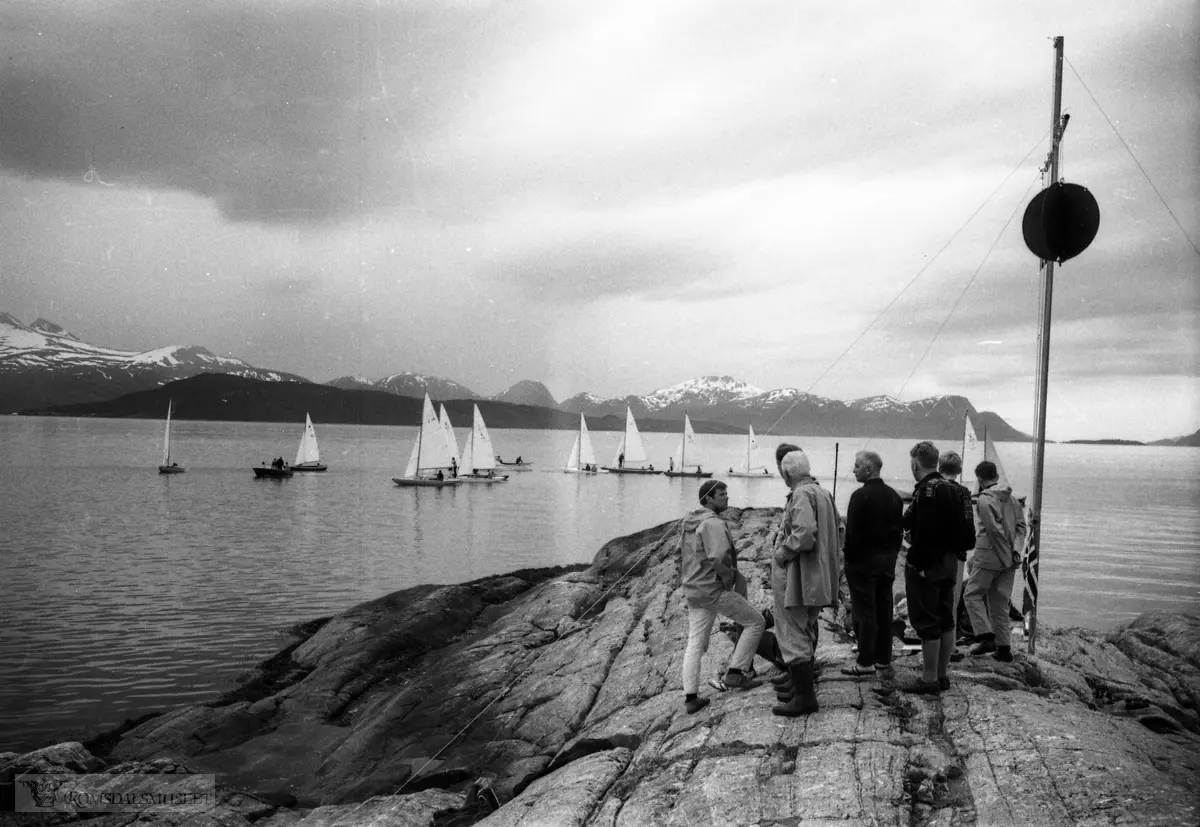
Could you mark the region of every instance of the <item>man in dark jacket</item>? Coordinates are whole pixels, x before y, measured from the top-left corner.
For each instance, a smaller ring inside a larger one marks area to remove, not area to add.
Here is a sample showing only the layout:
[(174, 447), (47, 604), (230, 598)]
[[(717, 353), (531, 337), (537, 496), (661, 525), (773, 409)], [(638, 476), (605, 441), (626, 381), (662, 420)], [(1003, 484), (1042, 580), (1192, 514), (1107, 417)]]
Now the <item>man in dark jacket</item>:
[(853, 470), (855, 479), (864, 485), (851, 495), (847, 511), (844, 551), (845, 571), (851, 599), (851, 614), (858, 645), (857, 663), (841, 670), (844, 674), (855, 676), (888, 675), (891, 669), (893, 601), (892, 594), (896, 563), (903, 537), (902, 516), (903, 507), (900, 495), (880, 479), (882, 460), (876, 452), (861, 451), (856, 455)]
[(707, 650), (712, 627), (717, 615), (722, 615), (742, 625), (743, 631), (736, 645), (724, 682), (728, 688), (749, 688), (755, 684), (747, 674), (765, 627), (765, 618), (737, 590), (736, 555), (729, 526), (719, 516), (728, 506), (728, 492), (725, 482), (710, 479), (701, 485), (699, 493), (700, 508), (688, 514), (683, 521), (680, 552), (681, 584), (687, 602), (689, 631), (682, 667), (682, 679), (687, 713), (693, 714), (708, 705), (709, 699), (698, 697), (701, 657)]
[(919, 442), (910, 450), (910, 464), (916, 484), (912, 502), (904, 515), (904, 528), (909, 531), (910, 542), (905, 569), (905, 586), (910, 622), (922, 641), (923, 670), (920, 678), (899, 688), (903, 691), (916, 694), (933, 694), (949, 688), (948, 667), (955, 643), (955, 623), (953, 597), (958, 560), (954, 547), (956, 531), (960, 524), (962, 505), (956, 493), (937, 470), (939, 457), (936, 447), (931, 442)]

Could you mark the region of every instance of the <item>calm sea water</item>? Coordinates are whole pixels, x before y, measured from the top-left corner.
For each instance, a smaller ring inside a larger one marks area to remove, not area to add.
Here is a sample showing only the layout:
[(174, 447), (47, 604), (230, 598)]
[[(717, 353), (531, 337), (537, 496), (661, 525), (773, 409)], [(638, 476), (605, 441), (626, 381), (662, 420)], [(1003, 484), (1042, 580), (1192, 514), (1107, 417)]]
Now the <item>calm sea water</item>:
[[(157, 475), (163, 423), (157, 421), (2, 417), (0, 429), (0, 751), (28, 749), (144, 713), (211, 698), (285, 643), (284, 630), (298, 621), (341, 611), (359, 602), (417, 584), (458, 582), (525, 567), (588, 562), (605, 541), (679, 516), (695, 505), (698, 482), (655, 477), (579, 476), (554, 472), (570, 449), (574, 432), (494, 430), (495, 447), (506, 459), (521, 454), (539, 470), (513, 475), (508, 485), (402, 490), (389, 480), (404, 469), (416, 428), (315, 425), (328, 472), (280, 481), (254, 480), (250, 466), (295, 453), (303, 424), (175, 422), (172, 458), (188, 468), (182, 476)], [(1200, 594), (1200, 449), (1052, 445), (1047, 447), (1041, 622), (1106, 629), (1150, 609), (1196, 610)], [(843, 508), (855, 485), (849, 467), (866, 440), (789, 438), (808, 451), (817, 477), (830, 486), (838, 452), (837, 500)], [(779, 479), (729, 480), (732, 504), (778, 506), (785, 495)], [(885, 462), (884, 475), (896, 488), (911, 488), (906, 453), (914, 440), (871, 440)], [(733, 465), (744, 448), (743, 437), (700, 435), (703, 454), (715, 470)], [(1018, 494), (1028, 491), (1030, 446), (1001, 444), (999, 449)], [(668, 434), (644, 434), (650, 459), (665, 466), (679, 438)], [(592, 435), (602, 462), (610, 459), (619, 435), (600, 431)], [(784, 437), (763, 437), (768, 452)]]

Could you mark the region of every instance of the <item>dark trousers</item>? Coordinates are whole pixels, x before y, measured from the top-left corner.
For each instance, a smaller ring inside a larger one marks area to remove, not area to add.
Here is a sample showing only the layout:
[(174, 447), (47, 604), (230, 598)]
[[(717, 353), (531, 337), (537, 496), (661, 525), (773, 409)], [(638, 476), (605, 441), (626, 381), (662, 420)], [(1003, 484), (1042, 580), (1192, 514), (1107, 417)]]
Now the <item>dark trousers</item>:
[(864, 569), (846, 569), (846, 577), (851, 599), (851, 616), (858, 647), (857, 663), (861, 666), (881, 665), (890, 664), (892, 659), (892, 634), (894, 569), (884, 572), (885, 566), (872, 566)]

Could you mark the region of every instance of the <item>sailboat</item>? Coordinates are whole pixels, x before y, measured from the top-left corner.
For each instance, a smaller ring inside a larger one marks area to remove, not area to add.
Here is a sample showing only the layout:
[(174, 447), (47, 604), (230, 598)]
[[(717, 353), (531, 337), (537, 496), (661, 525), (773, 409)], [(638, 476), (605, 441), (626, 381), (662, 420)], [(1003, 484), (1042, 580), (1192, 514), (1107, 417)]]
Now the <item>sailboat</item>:
[(493, 483), (506, 482), (509, 476), (495, 473), (496, 465), (493, 445), (485, 423), (477, 405), (473, 405), (472, 429), (464, 444), (459, 479), (462, 483)]
[(627, 412), (625, 430), (610, 466), (606, 466), (602, 469), (611, 473), (626, 474), (657, 474), (662, 472), (654, 469), (652, 464), (643, 467), (647, 462), (644, 447), (631, 410), (627, 405)]
[(170, 463), (170, 449), (172, 400), (169, 399), (167, 415), (164, 436), (162, 461), (158, 468), (159, 474), (169, 474), (182, 473), (186, 470), (177, 464)]
[(439, 423), (445, 437), (448, 452), (451, 459), (451, 476), (457, 476), (459, 469), (458, 455), (459, 456), (457, 440), (446, 410), (444, 404), (439, 406)]
[[(685, 414), (683, 431), (681, 440), (673, 458), (671, 468), (664, 473), (669, 477), (683, 477), (712, 478), (713, 472), (704, 472), (700, 463), (700, 458), (694, 431), (690, 422), (690, 418)], [(689, 466), (695, 466), (695, 471), (686, 471)]]
[(963, 466), (960, 482), (974, 492), (976, 483), (975, 468), (981, 461), (992, 461), (996, 466), (999, 477), (999, 485), (1006, 486), (1010, 484), (995, 446), (985, 427), (983, 440), (979, 440), (968, 414), (964, 414), (964, 435), (961, 454)]
[(404, 487), (440, 487), (457, 485), (460, 479), (445, 473), (457, 464), (451, 453), (439, 416), (426, 392), (423, 401), (422, 416), (417, 437), (403, 476), (392, 478), (396, 485)]
[(748, 433), (744, 457), (737, 464), (736, 469), (731, 467), (728, 473), (728, 477), (761, 478), (774, 478), (766, 464), (762, 461), (755, 433), (751, 424), (748, 428)]
[(303, 471), (322, 472), (327, 470), (327, 465), (321, 463), (318, 445), (311, 419), (307, 412), (305, 427), (292, 467), (292, 471)]
[(569, 454), (562, 469), (566, 473), (598, 473), (599, 471), (593, 447), (584, 415), (581, 411), (580, 416), (579, 430), (576, 436)]

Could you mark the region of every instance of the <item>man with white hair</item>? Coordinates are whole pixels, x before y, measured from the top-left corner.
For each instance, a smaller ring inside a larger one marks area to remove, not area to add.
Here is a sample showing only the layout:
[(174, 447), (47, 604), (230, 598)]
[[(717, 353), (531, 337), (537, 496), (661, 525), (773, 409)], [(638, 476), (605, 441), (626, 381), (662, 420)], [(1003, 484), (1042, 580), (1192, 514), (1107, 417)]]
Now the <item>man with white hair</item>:
[(815, 650), (818, 638), (818, 618), (823, 607), (836, 605), (841, 574), (839, 557), (840, 521), (832, 496), (812, 477), (809, 461), (803, 451), (795, 450), (784, 455), (779, 463), (780, 471), (790, 491), (773, 548), (771, 578), (775, 607), (776, 636), (789, 674), (792, 689), (790, 698), (772, 709), (773, 714), (785, 716), (807, 715), (818, 710), (815, 682)]

